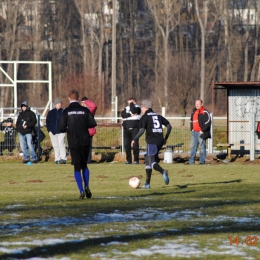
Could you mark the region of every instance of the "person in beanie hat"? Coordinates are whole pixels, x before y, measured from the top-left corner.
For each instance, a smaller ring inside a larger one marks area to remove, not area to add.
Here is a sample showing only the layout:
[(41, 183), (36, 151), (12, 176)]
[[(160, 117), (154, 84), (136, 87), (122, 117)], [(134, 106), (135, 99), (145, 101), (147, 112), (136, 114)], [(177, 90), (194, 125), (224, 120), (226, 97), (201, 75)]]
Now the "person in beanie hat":
[[(92, 114), (94, 117), (97, 109), (97, 105), (94, 102), (90, 100), (85, 96), (81, 99), (81, 105), (88, 108)], [(88, 154), (88, 163), (91, 163), (92, 155), (92, 141), (93, 137), (96, 133), (96, 128), (94, 127), (88, 129), (90, 137), (89, 156)]]
[(24, 159), (23, 163), (28, 163), (30, 160), (28, 150), (29, 149), (33, 164), (34, 163), (38, 163), (38, 159), (37, 159), (33, 144), (32, 136), (32, 132), (37, 122), (36, 114), (32, 111), (30, 109), (27, 102), (25, 101), (21, 103), (21, 112), (20, 112), (16, 122), (16, 128), (18, 132), (21, 149), (24, 157)]
[(63, 111), (62, 104), (62, 102), (60, 98), (56, 98), (54, 101), (55, 108), (54, 108), (48, 112), (46, 119), (46, 124), (47, 130), (49, 133), (50, 138), (54, 149), (55, 159), (55, 163), (58, 164), (66, 164), (67, 159), (66, 152), (66, 135), (65, 133), (61, 133), (59, 127), (60, 123), (61, 115)]
[[(141, 109), (143, 115), (140, 120), (140, 127), (139, 131), (135, 137), (133, 138), (132, 145), (133, 146), (135, 142), (139, 139), (142, 134), (146, 131), (146, 141), (147, 145), (146, 149), (147, 153), (145, 158), (146, 170), (146, 181), (143, 188), (150, 189), (150, 182), (153, 169), (161, 173), (163, 178), (166, 185), (170, 184), (169, 183), (168, 171), (164, 169), (159, 165), (158, 160), (158, 155), (159, 151), (166, 142), (170, 134), (172, 128), (168, 120), (162, 116), (156, 113), (152, 109), (153, 103), (149, 100), (144, 100), (141, 105)], [(165, 137), (163, 135), (163, 125), (167, 127), (167, 131)]]

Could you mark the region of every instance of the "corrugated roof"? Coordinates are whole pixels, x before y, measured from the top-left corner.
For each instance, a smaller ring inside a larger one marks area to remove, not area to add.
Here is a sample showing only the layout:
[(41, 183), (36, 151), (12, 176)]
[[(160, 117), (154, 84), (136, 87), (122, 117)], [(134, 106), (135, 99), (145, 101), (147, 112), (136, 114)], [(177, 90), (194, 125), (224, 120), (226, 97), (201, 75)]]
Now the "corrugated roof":
[(224, 81), (222, 82), (212, 82), (214, 89), (221, 89), (238, 88), (260, 88), (260, 82), (244, 82), (228, 81)]

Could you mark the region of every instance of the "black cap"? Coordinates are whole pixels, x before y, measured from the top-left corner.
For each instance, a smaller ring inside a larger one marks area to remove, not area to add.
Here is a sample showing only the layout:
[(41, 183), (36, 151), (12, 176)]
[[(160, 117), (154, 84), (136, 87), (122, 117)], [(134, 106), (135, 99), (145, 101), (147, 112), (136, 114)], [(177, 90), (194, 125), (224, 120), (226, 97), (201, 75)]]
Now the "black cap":
[(89, 99), (85, 96), (83, 98), (82, 96), (81, 102)]
[(10, 122), (13, 123), (13, 119), (12, 118), (8, 118), (7, 117), (6, 122)]

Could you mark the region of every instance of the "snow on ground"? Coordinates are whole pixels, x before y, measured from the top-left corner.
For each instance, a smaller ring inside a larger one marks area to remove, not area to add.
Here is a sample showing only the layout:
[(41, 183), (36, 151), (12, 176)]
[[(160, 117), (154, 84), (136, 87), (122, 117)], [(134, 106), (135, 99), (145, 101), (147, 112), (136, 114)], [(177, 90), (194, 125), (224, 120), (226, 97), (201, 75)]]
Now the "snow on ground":
[[(140, 209), (126, 213), (116, 210), (112, 213), (98, 213), (91, 217), (84, 213), (82, 218), (67, 217), (57, 218), (37, 219), (31, 219), (21, 222), (19, 220), (19, 215), (15, 213), (15, 209), (25, 207), (25, 204), (9, 205), (6, 209), (13, 209), (14, 212), (7, 215), (13, 217), (5, 222), (0, 223), (0, 232), (3, 238), (5, 236), (15, 235), (34, 227), (39, 227), (39, 230), (60, 230), (65, 226), (77, 226), (81, 230), (80, 234), (76, 229), (74, 234), (68, 234), (60, 239), (54, 239), (50, 238), (41, 240), (32, 238), (30, 242), (27, 236), (26, 241), (12, 242), (0, 241), (0, 253), (12, 253), (21, 254), (26, 251), (30, 251), (30, 247), (53, 245), (67, 242), (76, 243), (86, 239), (102, 237), (107, 234), (109, 230), (105, 234), (99, 233), (92, 234), (86, 230), (86, 225), (118, 222), (129, 223), (125, 228), (129, 233), (133, 233), (137, 230), (145, 231), (146, 227), (140, 224), (134, 222), (150, 220), (150, 222), (165, 221), (174, 219), (181, 222), (191, 220), (191, 227), (195, 230), (203, 230), (207, 228), (203, 227), (196, 227), (196, 221), (218, 222), (231, 221), (240, 224), (248, 223), (260, 225), (260, 219), (252, 217), (231, 217), (223, 215), (218, 216), (213, 219), (203, 215), (201, 211), (189, 210), (174, 212), (167, 212), (162, 209)], [(222, 255), (239, 256), (247, 260), (255, 259), (248, 256), (245, 250), (248, 246), (244, 245), (238, 246), (230, 245), (229, 241), (218, 241), (218, 250), (211, 250), (212, 241), (208, 241), (208, 244), (202, 247), (195, 241), (190, 241), (184, 240), (181, 236), (177, 239), (171, 240), (155, 239), (153, 246), (146, 248), (140, 248), (129, 253), (124, 253), (113, 248), (113, 259), (119, 258), (124, 260), (131, 259), (139, 259), (143, 256), (150, 256), (154, 254), (160, 254), (172, 257), (200, 257), (210, 255)], [(115, 241), (105, 244), (102, 243), (101, 246), (126, 246), (129, 244), (117, 241), (115, 237)], [(103, 252), (91, 255), (93, 259), (98, 258), (103, 260), (112, 259)], [(252, 250), (260, 251), (260, 247), (252, 247)], [(29, 260), (41, 260), (41, 258), (34, 257)], [(70, 258), (64, 257), (58, 260), (71, 260)], [(45, 258), (43, 259), (57, 260), (59, 258)], [(0, 215), (5, 214), (1, 210)], [(222, 225), (217, 228), (224, 228)], [(116, 230), (110, 230), (112, 233)], [(131, 253), (131, 258), (128, 257)], [(178, 231), (177, 229), (171, 231)]]

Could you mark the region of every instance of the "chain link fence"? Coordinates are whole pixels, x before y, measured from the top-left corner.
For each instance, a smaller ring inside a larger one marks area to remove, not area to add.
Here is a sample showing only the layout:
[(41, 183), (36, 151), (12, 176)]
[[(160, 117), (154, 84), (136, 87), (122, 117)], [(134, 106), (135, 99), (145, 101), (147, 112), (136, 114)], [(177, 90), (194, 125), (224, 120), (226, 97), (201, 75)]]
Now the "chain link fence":
[[(123, 129), (121, 123), (121, 118), (96, 117), (97, 127), (97, 134), (93, 138), (93, 152), (102, 152), (102, 150), (110, 150), (120, 152), (124, 152), (123, 139)], [(170, 122), (172, 126), (172, 131), (168, 140), (167, 141), (167, 146), (173, 149), (173, 152), (180, 153), (189, 153), (190, 149), (190, 128), (189, 124), (190, 118), (188, 117), (166, 117)], [(226, 142), (227, 134), (227, 129), (226, 127), (227, 121), (225, 117), (221, 118), (214, 119), (214, 125), (213, 138), (222, 138), (219, 142)], [(46, 149), (50, 149), (52, 145), (46, 127), (42, 126), (41, 129), (45, 134), (46, 136), (41, 145), (43, 151)], [(145, 132), (141, 137), (139, 141), (140, 147), (141, 150), (145, 150), (146, 146), (145, 137)], [(19, 147), (19, 139), (17, 134), (16, 136), (16, 145), (13, 152), (14, 153), (20, 152)], [(5, 131), (3, 129), (0, 133), (0, 142), (4, 142)], [(8, 149), (3, 150), (3, 155), (8, 155), (9, 153)], [(213, 148), (219, 140), (213, 139)], [(43, 126), (45, 122), (45, 118), (41, 118)], [(13, 118), (15, 124), (15, 118)], [(164, 130), (166, 133), (166, 128)]]

